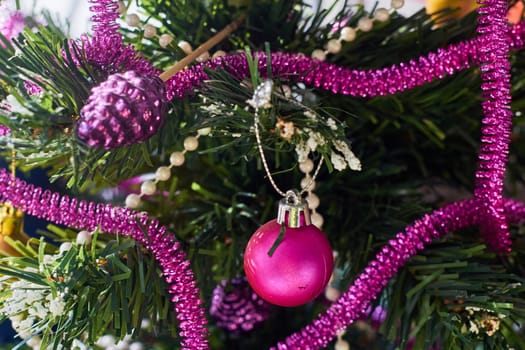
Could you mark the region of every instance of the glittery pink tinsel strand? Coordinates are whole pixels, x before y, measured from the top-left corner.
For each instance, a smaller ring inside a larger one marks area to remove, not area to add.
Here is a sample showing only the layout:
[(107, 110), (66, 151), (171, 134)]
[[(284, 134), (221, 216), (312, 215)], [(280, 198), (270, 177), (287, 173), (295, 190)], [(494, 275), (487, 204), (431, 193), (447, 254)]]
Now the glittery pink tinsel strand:
[(180, 329), (181, 345), (183, 349), (208, 349), (205, 311), (200, 300), (199, 293), (190, 264), (179, 244), (171, 234), (166, 233), (166, 229), (156, 221), (149, 219), (147, 215), (134, 212), (127, 209), (89, 202), (81, 201), (30, 185), (19, 179), (13, 177), (4, 169), (0, 169), (0, 196), (2, 201), (7, 201), (28, 214), (56, 223), (79, 229), (92, 230), (99, 228), (104, 232), (115, 234), (119, 233), (127, 236), (139, 242), (152, 252), (164, 274), (172, 300), (175, 304)]
[[(88, 0), (92, 5), (90, 8), (93, 14), (92, 18), (92, 30), (93, 34), (91, 38), (85, 35), (81, 36), (79, 40), (73, 42), (76, 47), (72, 52), (78, 51), (82, 47), (89, 63), (99, 66), (105, 73), (110, 74), (130, 70), (136, 70), (143, 74), (156, 75), (160, 73), (149, 61), (141, 57), (139, 52), (135, 50), (132, 46), (124, 44), (122, 36), (118, 31), (120, 27), (117, 21), (119, 17), (117, 1), (111, 0)], [(73, 59), (78, 61), (80, 56), (78, 53)]]
[(121, 36), (117, 33), (121, 26), (115, 21), (119, 18), (118, 9), (118, 3), (113, 0), (88, 0), (92, 5), (89, 10), (94, 14), (91, 18), (93, 36), (98, 37), (117, 37), (121, 40)]
[(503, 209), (503, 198), (502, 194), (504, 177), (509, 148), (512, 114), (510, 108), (510, 64), (509, 59), (510, 41), (509, 34), (510, 26), (506, 23), (507, 4), (506, 0), (482, 0), (478, 9), (478, 37), (482, 39), (484, 44), (479, 51), (480, 69), (481, 73), (482, 105), (483, 112), (481, 145), (478, 157), (478, 168), (476, 175), (475, 197), (479, 199), (479, 209), (484, 215), (480, 223), (480, 230), (488, 246), (498, 252), (509, 252), (511, 248), (510, 234)]
[[(287, 79), (303, 83), (338, 94), (365, 97), (385, 96), (405, 91), (425, 84), (479, 64), (485, 47), (492, 47), (492, 39), (484, 36), (455, 44), (412, 60), (376, 70), (363, 70), (343, 68), (336, 65), (320, 61), (301, 54), (279, 53), (272, 53), (270, 57), (273, 73), (283, 79)], [(209, 77), (204, 73), (205, 69), (211, 69), (224, 68), (238, 78), (247, 78), (249, 71), (244, 54), (235, 54), (218, 58), (193, 66), (186, 70), (179, 72), (167, 81), (168, 99), (181, 98), (199, 87)], [(525, 35), (525, 29), (523, 21), (510, 30), (501, 34), (502, 40), (507, 41), (512, 48), (522, 48)], [(267, 58), (265, 53), (259, 52), (254, 54), (258, 59), (260, 70), (265, 74)]]

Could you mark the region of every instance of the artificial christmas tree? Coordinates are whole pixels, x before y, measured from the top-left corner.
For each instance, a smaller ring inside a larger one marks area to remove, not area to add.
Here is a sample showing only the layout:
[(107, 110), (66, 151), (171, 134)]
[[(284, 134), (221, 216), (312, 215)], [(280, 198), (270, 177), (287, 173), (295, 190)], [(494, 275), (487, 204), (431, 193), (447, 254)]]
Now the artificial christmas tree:
[[(475, 12), (457, 20), (446, 10), (430, 16), (421, 11), (405, 19), (396, 12), (404, 2), (393, 0), (390, 8), (369, 8), (345, 2), (340, 12), (311, 7), (301, 1), (178, 1), (140, 0), (138, 17), (125, 1), (91, 0), (93, 16), (92, 34), (70, 39), (48, 16), (44, 25), (15, 13), (3, 21), (0, 53), (2, 146), (4, 157), (22, 171), (44, 168), (59, 192), (36, 187), (4, 170), (0, 171), (0, 196), (3, 208), (14, 208), (50, 222), (24, 243), (3, 238), (12, 245), (0, 262), (0, 316), (11, 320), (21, 346), (37, 349), (103, 348), (110, 349), (317, 349), (501, 349), (524, 348), (524, 249), (521, 222), (525, 217), (525, 205), (517, 199), (523, 187), (523, 123), (520, 117), (525, 99), (521, 87), (525, 74), (522, 51), (525, 29), (506, 20), (509, 4), (499, 0), (484, 1)], [(287, 307), (266, 304), (261, 298)]]

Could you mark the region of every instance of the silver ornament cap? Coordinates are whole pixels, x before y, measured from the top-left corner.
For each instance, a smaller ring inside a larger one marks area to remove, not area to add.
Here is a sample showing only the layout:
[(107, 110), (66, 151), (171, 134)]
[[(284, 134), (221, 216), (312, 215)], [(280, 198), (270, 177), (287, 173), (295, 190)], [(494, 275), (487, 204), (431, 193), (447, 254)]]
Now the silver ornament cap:
[(311, 223), (310, 214), (307, 202), (304, 200), (296, 190), (288, 190), (284, 199), (279, 200), (279, 205), (277, 218), (277, 222), (282, 225), (285, 224), (289, 228), (298, 228), (310, 225)]

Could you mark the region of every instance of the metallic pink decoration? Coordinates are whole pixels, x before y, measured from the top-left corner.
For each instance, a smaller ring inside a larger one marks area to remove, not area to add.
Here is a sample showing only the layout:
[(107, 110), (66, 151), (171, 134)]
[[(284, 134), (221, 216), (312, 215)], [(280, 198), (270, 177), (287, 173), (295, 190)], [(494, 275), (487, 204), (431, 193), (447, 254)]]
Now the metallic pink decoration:
[(4, 125), (1, 125), (0, 123), (0, 136), (4, 136), (9, 134), (11, 131), (12, 130), (8, 127)]
[(252, 331), (258, 325), (267, 320), (270, 314), (270, 305), (258, 296), (249, 285), (246, 279), (241, 276), (230, 281), (224, 280), (213, 290), (210, 309), (210, 314), (216, 321), (217, 326), (225, 329), (235, 334)]
[[(385, 96), (405, 91), (480, 64), (481, 52), (487, 45), (492, 47), (492, 38), (480, 36), (470, 40), (454, 44), (410, 61), (375, 70), (362, 70), (346, 68), (311, 58), (301, 54), (281, 53), (272, 53), (270, 57), (272, 69), (282, 79), (288, 79), (299, 82), (337, 94), (366, 97)], [(222, 68), (226, 69), (233, 75), (239, 78), (246, 78), (249, 74), (248, 66), (244, 54), (235, 54), (216, 58), (178, 73), (166, 82), (168, 98), (181, 98), (192, 91), (208, 78), (204, 70)], [(501, 39), (509, 42), (513, 49), (522, 48), (525, 37), (525, 24), (522, 22), (512, 27), (509, 32), (502, 34)], [(267, 60), (266, 53), (258, 52), (253, 55), (258, 58), (259, 66), (262, 74), (266, 74)]]
[(145, 76), (134, 71), (110, 75), (106, 81), (92, 89), (87, 104), (80, 110), (80, 118), (77, 123), (77, 137), (91, 146), (107, 149), (112, 149), (145, 141), (157, 133), (164, 121), (166, 109), (165, 88), (164, 84), (157, 76)]
[(249, 282), (256, 293), (265, 300), (276, 305), (288, 307), (302, 305), (315, 299), (324, 289), (329, 280), (333, 270), (333, 253), (330, 245), (324, 234), (315, 226), (311, 224), (295, 228), (286, 227), (283, 239), (270, 257), (269, 252), (279, 236), (282, 226), (275, 220), (271, 220), (259, 228), (252, 236), (247, 245), (244, 256), (244, 269)]
[(118, 8), (118, 3), (113, 0), (88, 0), (92, 4), (89, 9), (93, 12), (92, 21), (92, 36), (82, 35), (79, 40), (73, 41), (69, 41), (69, 47), (74, 64), (79, 65), (82, 58), (82, 49), (87, 62), (97, 67), (108, 75), (119, 72), (130, 70), (134, 70), (146, 75), (150, 75), (154, 76), (160, 73), (149, 61), (141, 57), (139, 53), (130, 45), (124, 44), (122, 36), (118, 31), (120, 27), (116, 21), (119, 17)]
[(510, 252), (511, 244), (510, 235), (503, 210), (503, 198), (502, 193), (506, 165), (508, 157), (512, 120), (512, 113), (510, 107), (511, 96), (510, 91), (510, 65), (509, 58), (510, 46), (507, 38), (510, 27), (506, 21), (508, 6), (507, 2), (503, 0), (482, 0), (478, 9), (479, 21), (477, 32), (485, 41), (479, 52), (481, 77), (482, 81), (481, 87), (483, 100), (482, 105), (483, 112), (481, 145), (478, 157), (478, 166), (474, 194), (479, 200), (482, 217), (480, 224), (481, 233), (489, 247), (497, 252), (504, 253)]

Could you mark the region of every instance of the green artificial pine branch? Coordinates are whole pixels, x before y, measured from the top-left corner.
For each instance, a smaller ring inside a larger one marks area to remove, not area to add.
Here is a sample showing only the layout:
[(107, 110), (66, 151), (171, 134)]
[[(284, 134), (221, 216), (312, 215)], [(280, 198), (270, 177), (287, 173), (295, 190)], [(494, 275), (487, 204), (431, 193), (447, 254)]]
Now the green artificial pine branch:
[[(94, 240), (88, 244), (74, 244), (68, 243), (75, 238), (75, 232), (50, 226), (50, 231), (39, 232), (57, 242), (63, 242), (59, 253), (57, 248), (40, 240), (32, 239), (28, 244), (27, 254), (20, 258), (7, 257), (0, 260), (0, 271), (3, 288), (0, 298), (0, 317), (5, 318), (17, 317), (21, 323), (23, 331), (41, 335), (43, 349), (49, 345), (53, 350), (60, 346), (69, 347), (75, 339), (92, 345), (104, 334), (113, 333), (119, 340), (132, 333), (135, 338), (141, 334), (143, 320), (148, 319), (153, 329), (170, 331), (175, 336), (175, 319), (171, 309), (164, 282), (153, 258), (132, 240), (118, 238), (113, 239), (96, 231), (92, 234)], [(32, 309), (32, 303), (38, 300), (42, 308), (49, 307), (49, 310)], [(28, 305), (15, 293), (27, 294)], [(32, 291), (35, 287), (42, 295), (35, 295)]]
[(413, 257), (400, 273), (398, 277), (386, 291), (385, 300), (389, 300), (386, 306), (386, 319), (380, 328), (392, 341), (399, 340), (402, 348), (412, 340), (417, 349), (430, 349), (437, 344), (445, 349), (454, 348), (475, 349), (480, 343), (491, 349), (504, 349), (510, 346), (518, 347), (523, 342), (519, 338), (505, 337), (498, 331), (504, 322), (513, 322), (524, 317), (523, 298), (525, 290), (524, 279), (518, 275), (510, 273), (499, 263), (496, 254), (486, 252), (486, 247), (454, 235), (455, 240), (434, 244), (422, 253)]

